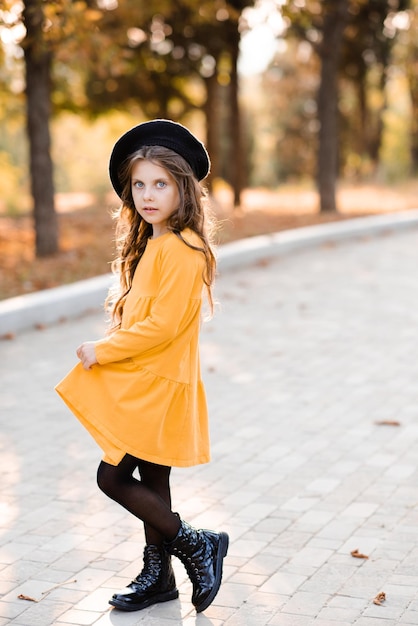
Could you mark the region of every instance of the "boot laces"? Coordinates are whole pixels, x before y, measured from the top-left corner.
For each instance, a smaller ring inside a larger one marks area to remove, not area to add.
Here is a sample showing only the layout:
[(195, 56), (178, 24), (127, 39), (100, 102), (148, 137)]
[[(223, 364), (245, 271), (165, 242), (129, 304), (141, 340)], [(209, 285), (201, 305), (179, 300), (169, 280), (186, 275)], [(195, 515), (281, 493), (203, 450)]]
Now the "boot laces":
[(198, 564), (194, 562), (194, 560), (190, 558), (187, 554), (176, 548), (173, 548), (173, 552), (182, 562), (185, 568), (188, 575), (195, 579), (200, 580), (201, 578), (199, 569)]
[(144, 564), (143, 568), (141, 572), (130, 584), (141, 590), (146, 590), (149, 586), (153, 584), (158, 577), (160, 572), (160, 562), (159, 558), (149, 552), (145, 552), (144, 557)]

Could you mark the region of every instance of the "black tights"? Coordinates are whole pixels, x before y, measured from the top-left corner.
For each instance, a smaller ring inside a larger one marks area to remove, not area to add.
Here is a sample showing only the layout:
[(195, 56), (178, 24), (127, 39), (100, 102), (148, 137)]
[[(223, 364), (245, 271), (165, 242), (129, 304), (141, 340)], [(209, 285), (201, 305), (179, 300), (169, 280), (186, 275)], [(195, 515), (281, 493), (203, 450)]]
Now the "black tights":
[[(136, 517), (144, 522), (146, 544), (161, 545), (164, 540), (172, 540), (176, 536), (180, 526), (179, 517), (171, 511), (170, 476), (171, 468), (140, 460), (127, 454), (118, 465), (114, 466), (102, 461), (99, 466), (97, 474), (97, 482), (100, 489), (109, 497), (121, 505)], [(134, 479), (133, 474), (137, 467), (141, 480)]]

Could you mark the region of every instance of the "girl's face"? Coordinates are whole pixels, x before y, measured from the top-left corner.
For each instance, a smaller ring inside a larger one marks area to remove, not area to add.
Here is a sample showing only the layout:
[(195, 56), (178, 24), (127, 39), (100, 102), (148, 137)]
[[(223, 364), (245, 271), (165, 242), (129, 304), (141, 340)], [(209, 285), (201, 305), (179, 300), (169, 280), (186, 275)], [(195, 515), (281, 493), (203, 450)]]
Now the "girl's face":
[(153, 226), (153, 239), (168, 232), (167, 223), (168, 218), (179, 208), (180, 196), (177, 185), (172, 175), (164, 168), (149, 160), (139, 160), (133, 166), (131, 178), (131, 187), (132, 195), (136, 210), (145, 221)]

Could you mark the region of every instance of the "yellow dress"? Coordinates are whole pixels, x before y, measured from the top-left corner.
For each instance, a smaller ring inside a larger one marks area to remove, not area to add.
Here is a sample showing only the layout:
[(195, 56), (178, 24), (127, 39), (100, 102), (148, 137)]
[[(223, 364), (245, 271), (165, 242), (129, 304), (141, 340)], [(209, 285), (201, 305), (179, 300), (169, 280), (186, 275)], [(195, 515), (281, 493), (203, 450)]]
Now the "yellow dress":
[[(207, 405), (204, 387), (201, 378), (198, 340), (199, 336), (205, 259), (203, 253), (192, 249), (171, 232), (154, 239), (150, 239), (134, 275), (132, 286), (125, 303), (121, 328), (96, 344), (97, 364), (85, 371), (79, 362), (56, 387), (56, 391), (94, 438), (104, 452), (104, 460), (116, 466), (127, 453), (143, 460), (166, 466), (189, 466), (208, 462), (210, 458)], [(192, 245), (201, 246), (201, 239), (188, 228), (181, 234)]]

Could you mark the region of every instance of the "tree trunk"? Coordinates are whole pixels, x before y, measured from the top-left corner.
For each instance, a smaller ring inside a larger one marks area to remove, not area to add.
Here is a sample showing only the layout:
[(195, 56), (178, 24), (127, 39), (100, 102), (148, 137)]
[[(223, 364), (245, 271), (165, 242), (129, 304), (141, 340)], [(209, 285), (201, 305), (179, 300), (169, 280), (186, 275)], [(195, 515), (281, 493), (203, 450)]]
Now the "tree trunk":
[(410, 149), (411, 169), (411, 173), (415, 178), (418, 174), (418, 93), (414, 93), (411, 98), (412, 104), (412, 116), (410, 130)]
[(240, 35), (237, 28), (231, 34), (231, 81), (229, 87), (229, 94), (230, 104), (229, 108), (230, 122), (229, 126), (230, 132), (230, 148), (231, 152), (230, 156), (231, 174), (232, 184), (234, 195), (234, 207), (238, 207), (241, 202), (241, 194), (243, 189), (244, 171), (244, 157), (242, 147), (241, 124), (241, 119), (239, 101), (239, 80), (237, 67), (238, 61)]
[(373, 123), (369, 123), (368, 144), (368, 154), (376, 170), (379, 164), (379, 157), (383, 134), (384, 126), (383, 122), (384, 116), (387, 106), (386, 80), (388, 63), (385, 58), (379, 80), (379, 90), (381, 94), (382, 103), (378, 110), (375, 113)]
[(30, 171), (31, 187), (33, 199), (36, 248), (36, 256), (41, 257), (50, 255), (58, 251), (58, 221), (55, 209), (54, 200), (53, 167), (50, 151), (51, 145), (49, 125), (51, 110), (51, 90), (50, 79), (51, 59), (52, 55), (43, 36), (43, 23), (42, 0), (25, 0), (23, 18), (26, 29), (26, 36), (23, 43), (26, 72), (27, 127), (30, 155)]
[(418, 175), (418, 77), (417, 73), (418, 63), (418, 55), (416, 51), (409, 56), (411, 57), (408, 65), (407, 63), (407, 73), (412, 110), (410, 130), (410, 145), (411, 167), (411, 173), (414, 177)]
[(320, 84), (318, 94), (318, 117), (320, 125), (319, 132), (318, 165), (318, 175), (317, 179), (321, 211), (337, 211), (336, 196), (336, 187), (338, 167), (338, 71), (342, 42), (342, 37), (348, 14), (348, 0), (326, 0), (324, 6), (323, 39), (318, 51), (321, 61), (321, 67)]
[(206, 147), (210, 157), (211, 163), (211, 170), (209, 175), (205, 182), (210, 191), (213, 179), (219, 176), (219, 132), (220, 124), (219, 87), (216, 72), (213, 75), (205, 79), (206, 91), (206, 100), (204, 108), (206, 123)]
[(359, 108), (359, 126), (357, 130), (357, 149), (358, 153), (362, 158), (367, 151), (368, 119), (368, 112), (366, 90), (366, 69), (363, 64), (357, 80), (357, 89)]

